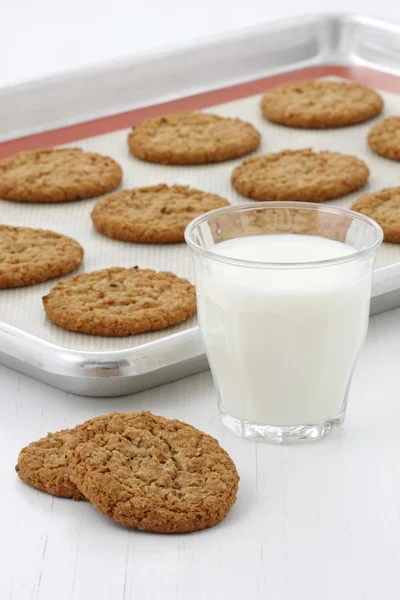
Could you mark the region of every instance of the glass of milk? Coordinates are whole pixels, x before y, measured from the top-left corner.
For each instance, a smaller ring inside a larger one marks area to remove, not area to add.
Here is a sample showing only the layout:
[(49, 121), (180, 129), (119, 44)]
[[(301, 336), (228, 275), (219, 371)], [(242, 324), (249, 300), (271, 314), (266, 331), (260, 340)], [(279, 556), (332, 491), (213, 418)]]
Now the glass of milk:
[(280, 443), (322, 438), (343, 423), (350, 384), (359, 352), (367, 332), (374, 260), (383, 238), (381, 227), (361, 214), (327, 205), (285, 202), (268, 202), (227, 207), (209, 212), (191, 222), (186, 230), (186, 240), (192, 251), (194, 260), (200, 330), (218, 394), (221, 419), (228, 428), (241, 437)]

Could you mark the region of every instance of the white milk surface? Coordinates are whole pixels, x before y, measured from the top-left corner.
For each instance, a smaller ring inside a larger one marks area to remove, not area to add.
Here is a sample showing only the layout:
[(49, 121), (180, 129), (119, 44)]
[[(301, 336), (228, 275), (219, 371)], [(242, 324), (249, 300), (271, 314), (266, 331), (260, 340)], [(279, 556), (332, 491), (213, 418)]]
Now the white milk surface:
[[(198, 275), (197, 287), (199, 320), (211, 367), (224, 410), (239, 419), (272, 426), (291, 426), (321, 423), (337, 415), (341, 410), (359, 351), (367, 331), (370, 298), (371, 278), (365, 274), (365, 265), (361, 260), (327, 266), (308, 268), (251, 268), (210, 260)], [(354, 253), (354, 248), (343, 243), (312, 236), (290, 235), (265, 235), (239, 238), (220, 243), (213, 247), (213, 252), (222, 256), (249, 261), (281, 263), (301, 263), (338, 258)]]

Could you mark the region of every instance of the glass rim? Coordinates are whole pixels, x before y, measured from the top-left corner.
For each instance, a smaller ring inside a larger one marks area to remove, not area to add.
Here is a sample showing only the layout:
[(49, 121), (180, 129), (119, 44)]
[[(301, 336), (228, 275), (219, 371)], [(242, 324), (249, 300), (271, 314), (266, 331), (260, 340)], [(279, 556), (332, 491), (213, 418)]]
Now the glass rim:
[[(184, 234), (186, 243), (193, 252), (205, 258), (232, 265), (250, 268), (288, 269), (313, 268), (331, 266), (355, 261), (376, 251), (383, 241), (383, 231), (379, 224), (372, 219), (360, 213), (344, 208), (317, 203), (285, 201), (269, 201), (236, 205), (215, 209), (197, 217), (188, 224)], [(267, 208), (283, 208), (308, 209), (345, 216), (371, 226), (375, 233), (375, 240), (367, 247), (350, 254), (335, 258), (314, 261), (300, 262), (266, 262), (238, 259), (218, 254), (202, 247), (193, 241), (193, 232), (201, 224), (221, 215), (251, 210), (261, 210)]]

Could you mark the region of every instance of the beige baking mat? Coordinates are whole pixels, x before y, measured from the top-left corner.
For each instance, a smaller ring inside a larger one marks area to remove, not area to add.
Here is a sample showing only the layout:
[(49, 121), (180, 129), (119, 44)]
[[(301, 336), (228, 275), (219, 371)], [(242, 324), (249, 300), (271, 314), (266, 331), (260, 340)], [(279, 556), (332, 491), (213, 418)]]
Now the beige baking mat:
[[(161, 246), (124, 243), (101, 236), (93, 229), (90, 214), (96, 200), (90, 200), (50, 205), (15, 203), (0, 200), (0, 222), (5, 224), (46, 228), (72, 236), (82, 244), (85, 250), (85, 259), (80, 271), (90, 271), (112, 266), (138, 266), (163, 270), (168, 270), (194, 281), (189, 249), (183, 244)], [(253, 123), (262, 134), (262, 143), (257, 153), (273, 152), (288, 148), (312, 148), (316, 150), (330, 150), (353, 154), (366, 161), (371, 171), (369, 182), (362, 192), (376, 191), (383, 187), (400, 185), (400, 164), (374, 155), (367, 147), (366, 136), (374, 121), (342, 129), (323, 131), (301, 131), (270, 124), (262, 118), (259, 108), (260, 95), (214, 107), (212, 111), (224, 116), (240, 117)], [(49, 342), (71, 349), (89, 351), (109, 351), (132, 348), (177, 332), (193, 327), (197, 320), (192, 319), (181, 325), (160, 332), (122, 338), (100, 338), (67, 332), (49, 323), (46, 319), (42, 308), (41, 297), (47, 293), (56, 282), (52, 281), (27, 288), (0, 291), (0, 320), (19, 328)], [(185, 184), (222, 195), (234, 204), (247, 202), (230, 186), (230, 176), (233, 169), (243, 159), (215, 165), (190, 167), (164, 166), (141, 162), (129, 154), (126, 141), (128, 130), (123, 130), (85, 140), (78, 144), (84, 149), (110, 155), (120, 163), (124, 173), (123, 184), (126, 188), (164, 183), (173, 184)], [(379, 254), (377, 267), (400, 262), (400, 245), (383, 244)], [(385, 105), (384, 116), (400, 113), (400, 96), (384, 93)], [(332, 202), (335, 206), (349, 207), (360, 192)]]

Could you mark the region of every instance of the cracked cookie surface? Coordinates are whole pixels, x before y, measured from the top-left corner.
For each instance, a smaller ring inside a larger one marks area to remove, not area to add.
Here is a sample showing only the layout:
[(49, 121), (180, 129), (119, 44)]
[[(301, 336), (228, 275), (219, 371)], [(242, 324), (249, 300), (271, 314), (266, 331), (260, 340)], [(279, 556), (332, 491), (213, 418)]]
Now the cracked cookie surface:
[(163, 184), (161, 185), (119, 191), (108, 195), (96, 203), (91, 215), (95, 228), (101, 233), (109, 237), (123, 241), (145, 243), (171, 243), (184, 242), (184, 232), (186, 227), (192, 219), (214, 209), (230, 205), (228, 201), (218, 195), (179, 185), (168, 186)]
[(368, 135), (368, 142), (369, 146), (376, 154), (395, 161), (400, 161), (400, 116), (391, 116), (379, 121), (370, 131)]
[(273, 122), (291, 127), (310, 129), (317, 129), (343, 127), (365, 121), (379, 114), (383, 107), (383, 100), (379, 94), (366, 86), (356, 83), (324, 81), (305, 81), (307, 82), (288, 83), (277, 87), (265, 93), (261, 101), (261, 110), (265, 118)]
[(112, 190), (120, 185), (122, 178), (122, 171), (120, 165), (110, 157), (91, 152), (85, 152), (78, 148), (67, 148), (63, 149), (50, 149), (21, 152), (4, 159), (0, 160), (0, 198), (16, 201), (27, 202), (60, 202), (84, 199), (94, 197)]
[(74, 436), (74, 430), (66, 429), (55, 433), (49, 433), (46, 437), (32, 443), (22, 449), (19, 455), (16, 470), (20, 479), (27, 484), (33, 487), (46, 492), (55, 496), (76, 499), (85, 499), (84, 496), (72, 482), (69, 477), (68, 462), (66, 456), (66, 443)]
[(314, 152), (310, 149), (286, 150), (276, 153), (267, 154), (254, 157), (248, 159), (234, 169), (231, 179), (233, 187), (243, 196), (257, 200), (266, 201), (280, 200), (285, 201), (299, 201), (318, 202), (343, 196), (359, 188), (365, 184), (369, 175), (369, 169), (363, 161), (353, 156), (328, 151)]
[(384, 234), (384, 242), (400, 243), (400, 187), (384, 188), (377, 192), (360, 196), (350, 209), (361, 213), (371, 218), (375, 221), (382, 227)]
[(239, 479), (235, 465), (227, 453), (214, 438), (185, 423), (144, 412), (140, 413), (115, 413), (95, 418), (77, 427), (77, 435), (70, 439), (67, 452), (72, 480), (82, 492), (99, 511), (124, 525), (155, 532), (172, 533), (195, 531), (216, 525), (226, 516), (235, 501)]
[(196, 299), (195, 288), (187, 279), (181, 278), (170, 272), (158, 272), (148, 269), (115, 267), (73, 276), (58, 283), (43, 300), (46, 315), (55, 324), (70, 331), (102, 336), (124, 336), (162, 329), (184, 321), (196, 313)]
[(70, 273), (79, 267), (83, 258), (83, 249), (78, 242), (66, 236), (47, 230), (0, 225), (0, 288), (11, 288), (32, 285)]
[(128, 136), (128, 145), (133, 155), (145, 161), (167, 164), (202, 164), (230, 160), (244, 155), (258, 148), (260, 141), (260, 135), (253, 125), (239, 119), (229, 118), (207, 113), (188, 112), (168, 115), (162, 117), (149, 119), (137, 126)]

